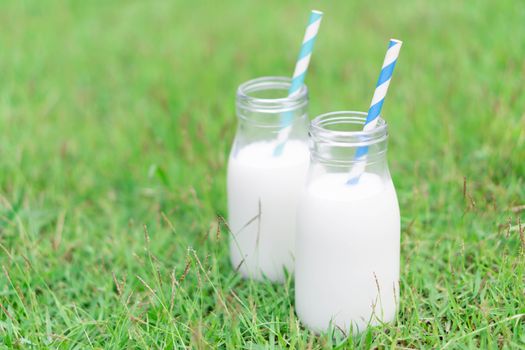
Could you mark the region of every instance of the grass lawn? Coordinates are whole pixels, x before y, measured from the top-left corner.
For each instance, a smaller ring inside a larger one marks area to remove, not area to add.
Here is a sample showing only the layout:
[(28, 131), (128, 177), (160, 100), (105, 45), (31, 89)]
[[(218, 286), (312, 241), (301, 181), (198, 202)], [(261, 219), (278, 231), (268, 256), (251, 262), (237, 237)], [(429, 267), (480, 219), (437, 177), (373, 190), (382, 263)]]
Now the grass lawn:
[[(216, 348), (234, 349), (293, 348), (299, 349), (340, 348), (525, 348), (525, 2), (516, 0), (488, 1), (315, 1), (127, 1), (5, 0), (0, 3), (0, 301), (0, 348), (53, 348)], [(359, 336), (346, 338), (339, 334), (317, 336), (302, 327), (293, 311), (294, 288), (292, 275), (283, 286), (245, 281), (235, 274), (229, 263), (227, 227), (218, 219), (226, 216), (225, 165), (235, 130), (234, 94), (239, 83), (262, 75), (291, 75), (309, 11), (314, 7), (326, 11), (307, 80), (310, 90), (310, 116), (341, 109), (367, 110), (389, 37), (405, 41), (383, 113), (390, 125), (389, 164), (398, 193), (402, 215), (400, 309), (396, 323), (373, 328)]]

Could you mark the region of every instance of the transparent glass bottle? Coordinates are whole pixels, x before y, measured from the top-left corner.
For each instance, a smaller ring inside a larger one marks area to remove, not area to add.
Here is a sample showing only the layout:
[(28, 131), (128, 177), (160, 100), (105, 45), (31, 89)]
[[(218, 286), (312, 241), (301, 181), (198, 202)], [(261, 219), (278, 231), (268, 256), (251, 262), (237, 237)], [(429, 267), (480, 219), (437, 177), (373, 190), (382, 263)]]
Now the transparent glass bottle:
[[(246, 82), (239, 86), (236, 98), (238, 125), (228, 164), (227, 184), (229, 225), (232, 232), (230, 242), (230, 254), (233, 267), (245, 277), (261, 280), (265, 278), (277, 282), (283, 281), (285, 277), (284, 269), (293, 271), (296, 227), (296, 211), (299, 194), (304, 184), (309, 162), (307, 109), (308, 105), (307, 89), (304, 85), (298, 94), (288, 98), (287, 92), (292, 80), (284, 77), (264, 77)], [(282, 133), (283, 119), (289, 123), (286, 133), (286, 142), (278, 141)], [(280, 152), (276, 152), (277, 147), (282, 147)]]
[[(320, 115), (312, 121), (310, 128), (310, 142), (311, 160), (307, 180), (300, 200), (296, 244), (295, 285), (295, 300), (297, 314), (303, 323), (316, 332), (326, 331), (331, 326), (355, 333), (362, 331), (369, 325), (392, 321), (395, 317), (398, 294), (400, 247), (400, 216), (397, 198), (387, 164), (387, 123), (381, 119), (373, 130), (363, 131), (366, 113), (346, 111)], [(362, 151), (367, 146), (366, 164), (355, 159), (356, 150)], [(361, 169), (357, 178), (352, 180), (350, 174), (355, 174), (355, 169)]]

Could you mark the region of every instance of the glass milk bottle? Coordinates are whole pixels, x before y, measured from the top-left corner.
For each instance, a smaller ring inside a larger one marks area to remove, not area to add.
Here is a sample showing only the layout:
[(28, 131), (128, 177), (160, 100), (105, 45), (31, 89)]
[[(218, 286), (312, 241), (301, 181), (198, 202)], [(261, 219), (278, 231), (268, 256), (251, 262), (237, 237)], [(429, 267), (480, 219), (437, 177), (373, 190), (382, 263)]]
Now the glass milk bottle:
[[(246, 82), (238, 87), (236, 101), (238, 126), (228, 165), (227, 184), (229, 225), (231, 230), (230, 251), (232, 266), (245, 277), (261, 280), (265, 278), (275, 282), (282, 282), (285, 277), (284, 270), (293, 271), (294, 259), (296, 224), (296, 211), (299, 194), (303, 187), (309, 163), (309, 152), (307, 140), (307, 110), (308, 102), (306, 85), (292, 97), (287, 97), (291, 79), (282, 77), (264, 77)], [(285, 119), (290, 122), (284, 138), (287, 142), (283, 144), (282, 124)]]
[[(310, 140), (311, 161), (308, 177), (300, 202), (298, 217), (295, 274), (295, 295), (296, 311), (303, 324), (317, 332), (327, 331), (330, 326), (354, 333), (362, 332), (367, 326), (392, 321), (395, 317), (399, 289), (400, 231), (400, 216), (397, 198), (387, 164), (387, 123), (380, 118), (376, 128), (369, 131), (362, 131), (367, 113), (343, 111), (324, 114), (313, 120), (310, 127)], [(367, 147), (366, 163), (354, 161), (354, 157), (358, 148)], [(354, 166), (361, 170), (358, 177), (351, 180), (349, 175), (355, 172)]]

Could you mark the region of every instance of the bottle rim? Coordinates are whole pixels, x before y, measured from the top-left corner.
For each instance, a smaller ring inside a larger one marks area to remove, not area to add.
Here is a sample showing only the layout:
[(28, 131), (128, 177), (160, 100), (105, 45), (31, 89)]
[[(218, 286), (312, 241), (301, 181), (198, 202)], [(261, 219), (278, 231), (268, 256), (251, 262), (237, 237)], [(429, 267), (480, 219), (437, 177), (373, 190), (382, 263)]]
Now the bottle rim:
[(310, 135), (314, 142), (330, 142), (337, 143), (342, 146), (345, 145), (350, 147), (361, 146), (366, 146), (381, 142), (388, 138), (388, 126), (386, 121), (380, 116), (375, 127), (369, 130), (362, 130), (366, 120), (367, 113), (359, 111), (335, 111), (322, 114), (313, 119), (310, 125)]
[(246, 81), (237, 88), (236, 100), (238, 108), (247, 109), (254, 112), (267, 113), (280, 113), (295, 110), (304, 107), (308, 102), (308, 88), (303, 84), (297, 93), (290, 96), (275, 98), (262, 98), (254, 95), (263, 91), (276, 90), (282, 90), (284, 96), (288, 92), (292, 79), (288, 77), (276, 76), (266, 76)]

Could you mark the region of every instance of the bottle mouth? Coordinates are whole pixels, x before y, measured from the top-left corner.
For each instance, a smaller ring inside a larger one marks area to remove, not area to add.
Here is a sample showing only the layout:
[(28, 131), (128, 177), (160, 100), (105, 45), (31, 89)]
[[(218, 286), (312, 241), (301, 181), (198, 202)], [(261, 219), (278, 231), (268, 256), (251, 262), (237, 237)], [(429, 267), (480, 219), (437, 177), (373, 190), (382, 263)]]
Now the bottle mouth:
[(337, 111), (320, 115), (313, 119), (310, 126), (310, 134), (314, 142), (330, 143), (334, 143), (340, 146), (356, 147), (357, 146), (367, 146), (384, 141), (388, 138), (387, 123), (380, 116), (376, 125), (373, 129), (367, 130), (362, 130), (365, 124), (367, 113), (356, 111)]
[(291, 96), (288, 96), (288, 91), (291, 85), (291, 78), (287, 77), (270, 76), (268, 77), (262, 77), (247, 81), (239, 86), (237, 92), (237, 107), (241, 109), (246, 109), (253, 112), (266, 113), (280, 113), (294, 110), (306, 106), (308, 98), (308, 93), (306, 85), (302, 86), (299, 91)]

